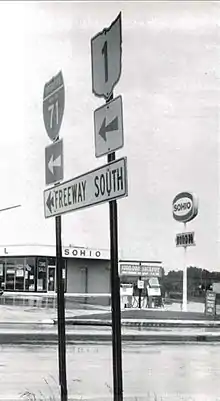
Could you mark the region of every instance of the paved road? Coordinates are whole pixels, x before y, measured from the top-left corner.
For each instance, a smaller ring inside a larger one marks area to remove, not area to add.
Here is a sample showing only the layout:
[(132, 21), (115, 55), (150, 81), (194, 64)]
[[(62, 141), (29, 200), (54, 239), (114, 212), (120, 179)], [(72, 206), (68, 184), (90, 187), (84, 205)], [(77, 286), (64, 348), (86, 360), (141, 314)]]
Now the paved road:
[[(122, 310), (121, 314), (122, 318), (127, 319), (162, 319), (185, 320), (213, 320), (213, 316), (206, 316), (203, 312), (199, 311), (194, 311), (182, 312), (181, 310), (163, 309), (137, 309), (131, 308), (133, 309), (128, 309)], [(94, 319), (111, 320), (111, 312), (102, 313), (102, 314), (94, 312), (95, 313), (86, 314), (82, 311), (80, 318), (83, 319)], [(220, 321), (220, 315), (216, 315), (215, 319)], [(71, 314), (67, 315), (67, 320), (71, 319)]]
[[(155, 401), (157, 396), (157, 401), (220, 401), (219, 387), (220, 373), (220, 363), (219, 359), (220, 345), (176, 345), (171, 346), (157, 345), (142, 345), (128, 344), (123, 346), (124, 388), (125, 400), (136, 401), (135, 397), (143, 401)], [(57, 360), (57, 346), (45, 347), (41, 346), (31, 347), (1, 346), (0, 373), (0, 399), (14, 401), (27, 390), (43, 400), (40, 391), (46, 396), (56, 396), (59, 401), (58, 393)], [(67, 347), (68, 377), (68, 382), (70, 399), (78, 399), (100, 401), (110, 400), (112, 379), (111, 352), (111, 346), (105, 344), (80, 346), (73, 345)]]

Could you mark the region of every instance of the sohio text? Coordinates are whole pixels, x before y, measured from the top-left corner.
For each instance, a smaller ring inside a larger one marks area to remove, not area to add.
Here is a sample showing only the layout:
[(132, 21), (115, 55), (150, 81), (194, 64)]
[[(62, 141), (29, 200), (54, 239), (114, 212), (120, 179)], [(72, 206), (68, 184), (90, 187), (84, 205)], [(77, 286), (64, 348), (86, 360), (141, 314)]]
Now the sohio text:
[(87, 258), (91, 259), (90, 258), (98, 259), (97, 258), (101, 259), (101, 251), (97, 250), (85, 249), (69, 248), (65, 248), (63, 251), (63, 256), (70, 257)]
[(189, 192), (182, 192), (178, 194), (177, 194), (173, 201), (173, 215), (174, 219), (180, 222), (184, 222), (185, 223), (190, 221), (195, 218), (198, 213), (198, 201), (195, 195)]

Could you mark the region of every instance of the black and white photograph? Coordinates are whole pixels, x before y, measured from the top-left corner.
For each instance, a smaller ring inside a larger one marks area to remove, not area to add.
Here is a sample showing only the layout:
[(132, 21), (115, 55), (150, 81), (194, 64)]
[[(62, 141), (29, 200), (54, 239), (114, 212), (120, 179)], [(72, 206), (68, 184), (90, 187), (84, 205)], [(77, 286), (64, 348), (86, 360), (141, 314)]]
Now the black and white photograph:
[(0, 1), (0, 72), (1, 80), (0, 103), (0, 170), (0, 401), (220, 401), (220, 1), (39, 1)]

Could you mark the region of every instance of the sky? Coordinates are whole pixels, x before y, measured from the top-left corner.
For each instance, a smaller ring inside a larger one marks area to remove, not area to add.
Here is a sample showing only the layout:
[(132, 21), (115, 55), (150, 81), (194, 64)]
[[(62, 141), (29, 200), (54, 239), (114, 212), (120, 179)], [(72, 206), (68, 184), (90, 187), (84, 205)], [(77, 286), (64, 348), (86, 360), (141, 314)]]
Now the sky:
[[(43, 191), (46, 189), (44, 151), (51, 142), (44, 127), (42, 107), (44, 84), (62, 69), (65, 88), (65, 108), (60, 134), (64, 142), (64, 181), (107, 163), (107, 157), (95, 158), (93, 112), (106, 101), (92, 94), (91, 57), (90, 39), (111, 24), (121, 10), (122, 16), (122, 70), (120, 79), (114, 90), (114, 96), (121, 95), (123, 100), (124, 147), (116, 153), (117, 158), (126, 156), (128, 163), (128, 197), (118, 201), (119, 254), (121, 258), (145, 260), (161, 260), (166, 271), (182, 269), (184, 263), (212, 270), (219, 269), (219, 137), (219, 36), (220, 4), (216, 2), (155, 2), (0, 2), (1, 92), (0, 98), (1, 116), (0, 146), (1, 188), (0, 209), (16, 204), (21, 204), (20, 208), (1, 213), (0, 245), (21, 244), (55, 245), (55, 218), (44, 219)], [(73, 245), (109, 249), (109, 216), (108, 203), (62, 215), (62, 241), (65, 246)], [(187, 259), (183, 261), (184, 250), (175, 246), (175, 235), (183, 230), (183, 224), (175, 221), (172, 216), (172, 201), (176, 194), (183, 191), (193, 191), (199, 198), (198, 216), (187, 225), (187, 231), (195, 231), (196, 246), (187, 249)]]

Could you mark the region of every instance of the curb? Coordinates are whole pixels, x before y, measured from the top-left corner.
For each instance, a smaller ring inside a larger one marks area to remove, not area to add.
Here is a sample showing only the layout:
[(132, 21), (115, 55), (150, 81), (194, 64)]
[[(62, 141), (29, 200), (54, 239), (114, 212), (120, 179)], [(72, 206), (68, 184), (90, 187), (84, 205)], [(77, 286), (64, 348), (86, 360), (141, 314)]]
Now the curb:
[[(121, 326), (128, 327), (136, 327), (171, 328), (220, 328), (220, 321), (205, 321), (169, 320), (157, 320), (149, 319), (145, 320), (125, 319), (121, 319)], [(66, 325), (73, 325), (94, 326), (112, 326), (112, 320), (92, 319), (82, 319), (74, 318), (72, 319), (66, 319)], [(56, 326), (57, 324), (57, 319), (52, 320)]]
[(45, 320), (37, 321), (0, 321), (0, 329), (4, 324), (4, 326), (19, 325), (23, 326), (24, 325), (39, 325), (37, 326), (44, 325), (55, 325), (56, 323), (54, 319), (43, 319)]
[[(208, 328), (220, 328), (220, 321), (200, 321), (178, 320), (169, 320), (147, 319), (143, 320), (137, 319), (121, 319), (121, 327), (146, 328)], [(94, 326), (111, 327), (112, 325), (112, 320), (94, 319), (66, 318), (65, 322), (66, 326)], [(14, 325), (23, 326), (52, 326), (57, 325), (58, 322), (57, 319), (48, 319), (50, 318), (39, 321), (0, 321), (0, 326), (10, 326)]]
[[(168, 332), (150, 332), (148, 333), (142, 333), (122, 334), (122, 341), (125, 342), (164, 343), (191, 343), (220, 342), (220, 333), (190, 333)], [(57, 344), (58, 337), (56, 332), (40, 331), (22, 331), (14, 333), (5, 331), (5, 332), (0, 333), (0, 343), (3, 344), (33, 344), (32, 345), (41, 343), (48, 344)], [(66, 332), (66, 342), (70, 344), (75, 342), (82, 343), (95, 342), (96, 344), (105, 342), (112, 343), (112, 337), (111, 333), (87, 333), (73, 332), (75, 333)]]

